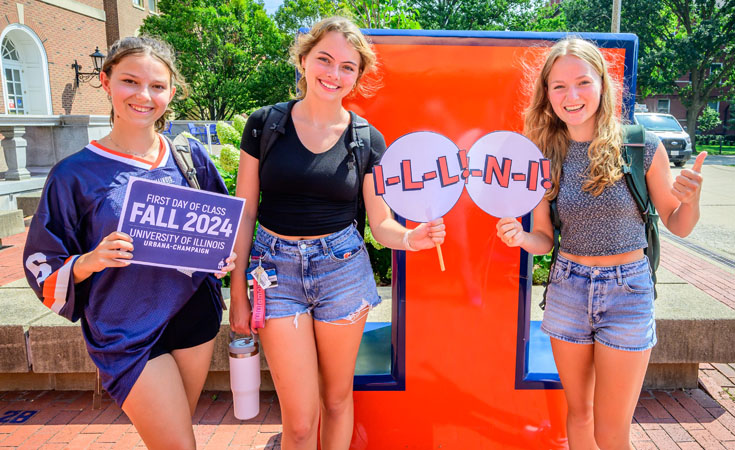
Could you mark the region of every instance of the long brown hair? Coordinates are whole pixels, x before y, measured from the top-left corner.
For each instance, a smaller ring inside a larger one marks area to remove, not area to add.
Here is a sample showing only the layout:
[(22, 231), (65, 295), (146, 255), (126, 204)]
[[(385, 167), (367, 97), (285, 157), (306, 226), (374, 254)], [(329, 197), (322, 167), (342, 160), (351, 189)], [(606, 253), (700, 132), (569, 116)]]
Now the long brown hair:
[(298, 91), (295, 97), (302, 100), (305, 96), (307, 91), (306, 79), (304, 75), (304, 71), (301, 61), (328, 32), (340, 32), (360, 55), (361, 60), (356, 83), (355, 91), (364, 97), (368, 97), (374, 94), (376, 86), (362, 82), (364, 75), (375, 72), (377, 58), (368, 40), (354, 23), (346, 17), (334, 16), (322, 20), (311, 27), (308, 32), (298, 36), (290, 48), (290, 59), (301, 75), (297, 85)]
[[(130, 36), (117, 40), (109, 49), (108, 54), (102, 66), (101, 70), (110, 78), (113, 67), (126, 57), (132, 55), (147, 55), (155, 57), (167, 67), (171, 75), (170, 86), (177, 86), (177, 92), (185, 96), (188, 90), (188, 88), (182, 76), (176, 68), (174, 52), (169, 45), (157, 39), (147, 36)], [(156, 120), (155, 125), (156, 132), (162, 131), (165, 127), (167, 118), (173, 111), (167, 108), (163, 115)], [(114, 125), (114, 107), (110, 115), (110, 123)]]
[(559, 41), (550, 49), (540, 73), (533, 86), (531, 102), (525, 113), (524, 134), (537, 145), (551, 162), (551, 170), (552, 188), (544, 195), (549, 201), (558, 195), (562, 165), (566, 155), (570, 139), (566, 125), (554, 112), (548, 98), (548, 77), (554, 63), (562, 56), (569, 55), (574, 56), (588, 63), (601, 78), (601, 94), (600, 103), (595, 116), (595, 130), (593, 139), (588, 148), (589, 166), (582, 189), (596, 196), (622, 177), (622, 168), (621, 147), (623, 142), (621, 123), (616, 112), (617, 84), (609, 74), (608, 65), (601, 52), (593, 43), (577, 37), (569, 37)]

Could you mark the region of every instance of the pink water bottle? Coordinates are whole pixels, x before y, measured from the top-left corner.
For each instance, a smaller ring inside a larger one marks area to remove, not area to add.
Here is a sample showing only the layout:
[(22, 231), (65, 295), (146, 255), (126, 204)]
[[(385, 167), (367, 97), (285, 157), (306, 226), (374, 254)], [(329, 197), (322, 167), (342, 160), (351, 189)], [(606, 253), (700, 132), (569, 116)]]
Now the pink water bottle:
[(230, 384), (233, 395), (234, 416), (238, 419), (243, 420), (250, 419), (258, 415), (259, 411), (260, 367), (258, 344), (253, 336), (231, 340), (229, 347)]

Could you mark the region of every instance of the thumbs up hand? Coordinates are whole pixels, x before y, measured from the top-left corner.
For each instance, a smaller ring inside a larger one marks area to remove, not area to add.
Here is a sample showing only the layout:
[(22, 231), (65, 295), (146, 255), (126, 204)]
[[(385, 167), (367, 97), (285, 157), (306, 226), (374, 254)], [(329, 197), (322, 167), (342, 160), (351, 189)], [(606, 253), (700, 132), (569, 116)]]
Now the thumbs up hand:
[(697, 157), (691, 169), (683, 169), (674, 181), (672, 188), (672, 194), (683, 204), (698, 202), (699, 200), (703, 178), (701, 174), (702, 164), (707, 156), (707, 152), (701, 152)]

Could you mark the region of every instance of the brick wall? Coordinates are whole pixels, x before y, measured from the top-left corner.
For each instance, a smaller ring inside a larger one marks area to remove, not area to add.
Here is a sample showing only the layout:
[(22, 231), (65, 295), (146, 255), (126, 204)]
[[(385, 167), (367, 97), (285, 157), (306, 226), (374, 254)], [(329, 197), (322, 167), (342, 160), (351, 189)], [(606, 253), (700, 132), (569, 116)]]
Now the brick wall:
[[(114, 26), (110, 20), (107, 28), (115, 34), (113, 42), (121, 37), (132, 36), (138, 34), (138, 29), (141, 25), (143, 21), (150, 13), (148, 9), (148, 0), (144, 0), (144, 9), (135, 6), (132, 0), (105, 0), (109, 10), (115, 9), (117, 15)], [(111, 33), (108, 31), (108, 37)]]
[[(20, 2), (4, 1), (0, 3), (0, 32), (11, 23), (19, 23), (16, 3), (22, 3), (24, 7), (24, 25), (33, 30), (43, 44), (47, 56), (52, 108), (53, 114), (109, 114), (109, 104), (103, 90), (94, 88), (88, 83), (83, 83), (77, 89), (74, 84), (74, 71), (71, 67), (75, 59), (82, 65), (82, 71), (89, 72), (93, 67), (90, 55), (98, 45), (102, 52), (106, 53), (107, 43), (105, 22), (64, 9), (34, 0), (25, 0)], [(103, 10), (103, 0), (84, 0), (83, 3)], [(4, 103), (0, 108), (1, 114), (6, 112)], [(6, 88), (2, 85), (0, 91)]]

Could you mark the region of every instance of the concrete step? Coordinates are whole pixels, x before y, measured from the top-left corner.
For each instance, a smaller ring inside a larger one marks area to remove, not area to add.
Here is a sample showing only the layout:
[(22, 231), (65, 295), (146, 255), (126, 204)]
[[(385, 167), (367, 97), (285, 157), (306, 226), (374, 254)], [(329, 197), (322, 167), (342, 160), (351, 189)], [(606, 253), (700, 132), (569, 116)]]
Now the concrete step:
[(23, 216), (25, 217), (34, 215), (39, 205), (42, 192), (43, 191), (39, 190), (34, 192), (19, 194), (15, 197), (17, 208), (23, 211)]
[(23, 211), (19, 210), (0, 211), (0, 246), (2, 239), (25, 231), (24, 219)]

